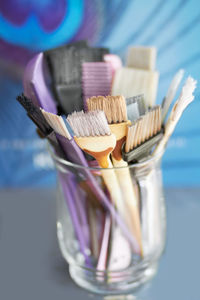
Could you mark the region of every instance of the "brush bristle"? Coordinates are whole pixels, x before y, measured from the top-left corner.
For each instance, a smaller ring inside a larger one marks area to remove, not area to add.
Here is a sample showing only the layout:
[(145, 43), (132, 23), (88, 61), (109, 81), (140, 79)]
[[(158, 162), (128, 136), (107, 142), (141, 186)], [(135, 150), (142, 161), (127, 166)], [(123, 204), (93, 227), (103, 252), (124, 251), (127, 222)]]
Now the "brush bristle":
[(127, 134), (126, 139), (125, 152), (127, 153), (140, 145), (154, 136), (161, 131), (161, 110), (160, 106), (156, 106), (149, 111), (130, 126), (128, 126)]
[(28, 98), (22, 93), (22, 95), (20, 95), (16, 98), (18, 102), (22, 105), (27, 112), (32, 121), (37, 125), (44, 135), (45, 136), (49, 134), (52, 130), (51, 125), (50, 127), (48, 123), (45, 119), (40, 109), (40, 108), (33, 104), (32, 100)]
[(27, 97), (22, 93), (21, 95), (17, 96), (17, 98), (16, 98), (18, 102), (22, 105), (27, 112), (32, 115), (32, 114), (36, 113), (41, 115), (40, 108), (33, 103), (31, 99)]
[(105, 115), (103, 111), (93, 111), (85, 113), (82, 111), (78, 112), (75, 112), (68, 116), (67, 119), (76, 137), (80, 137), (99, 136), (110, 135), (110, 131)]
[(125, 98), (122, 96), (108, 96), (104, 97), (102, 96), (98, 96), (96, 97), (92, 97), (88, 99), (87, 100), (88, 111), (101, 110), (103, 110), (106, 116), (107, 120), (109, 124), (115, 123), (119, 123), (127, 121), (127, 111)]
[(52, 113), (46, 112), (45, 110), (41, 109), (42, 113), (49, 125), (53, 128), (55, 132), (65, 137), (70, 140), (71, 138), (70, 133), (69, 133), (65, 124), (64, 121), (61, 116), (56, 115)]
[(189, 104), (194, 100), (194, 96), (193, 93), (196, 88), (197, 81), (193, 79), (193, 78), (189, 76), (186, 81), (181, 91), (180, 97), (179, 98), (175, 104), (172, 111), (171, 118), (174, 120), (179, 119), (182, 113)]

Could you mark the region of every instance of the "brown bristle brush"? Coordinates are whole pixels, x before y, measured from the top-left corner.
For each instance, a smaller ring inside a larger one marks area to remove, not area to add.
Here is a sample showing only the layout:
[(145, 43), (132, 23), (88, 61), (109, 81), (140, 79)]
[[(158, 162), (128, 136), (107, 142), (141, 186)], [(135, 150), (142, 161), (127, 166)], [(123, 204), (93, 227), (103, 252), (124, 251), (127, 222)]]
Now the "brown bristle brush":
[(117, 143), (112, 153), (112, 158), (113, 166), (120, 169), (115, 169), (115, 172), (122, 191), (123, 197), (125, 201), (127, 210), (127, 220), (131, 229), (137, 240), (140, 246), (141, 254), (142, 252), (142, 242), (140, 220), (138, 204), (137, 197), (133, 185), (129, 169), (127, 168), (128, 164), (122, 158), (121, 150), (122, 146), (126, 139), (127, 125), (131, 125), (131, 122), (127, 120), (127, 111), (125, 98), (122, 96), (100, 96), (87, 99), (88, 111), (103, 110), (106, 116), (107, 120), (109, 124), (110, 131), (115, 135)]

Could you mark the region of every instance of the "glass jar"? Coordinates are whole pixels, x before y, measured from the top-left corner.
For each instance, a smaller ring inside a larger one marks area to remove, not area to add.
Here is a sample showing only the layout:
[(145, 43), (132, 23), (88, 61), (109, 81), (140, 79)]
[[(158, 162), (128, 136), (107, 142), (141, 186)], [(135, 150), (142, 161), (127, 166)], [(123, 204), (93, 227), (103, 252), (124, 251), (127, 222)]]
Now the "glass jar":
[[(108, 169), (102, 169), (95, 165), (95, 161), (90, 162), (91, 167), (83, 167), (62, 159), (51, 152), (58, 174), (57, 209), (57, 233), (59, 245), (63, 256), (69, 264), (70, 275), (78, 285), (92, 292), (108, 295), (130, 292), (150, 279), (156, 272), (159, 260), (165, 245), (166, 222), (161, 169), (161, 154), (147, 160), (124, 167)], [(109, 185), (105, 178), (113, 178), (114, 175), (117, 180), (114, 185)], [(112, 195), (117, 195), (116, 202)]]

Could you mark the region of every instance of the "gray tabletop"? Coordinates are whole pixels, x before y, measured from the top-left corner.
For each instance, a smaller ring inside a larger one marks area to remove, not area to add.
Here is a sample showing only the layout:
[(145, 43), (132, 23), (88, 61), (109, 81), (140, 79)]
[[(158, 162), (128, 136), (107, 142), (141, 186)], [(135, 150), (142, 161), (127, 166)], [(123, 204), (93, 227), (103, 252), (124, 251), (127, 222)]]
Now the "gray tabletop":
[[(35, 190), (24, 190), (0, 190), (0, 299), (5, 300), (19, 300), (46, 299), (50, 300), (55, 299), (59, 300), (72, 298), (77, 300), (92, 299), (102, 299), (102, 297), (90, 294), (76, 286), (69, 277), (67, 264), (62, 257), (59, 250), (56, 237), (55, 191), (45, 189)], [(192, 300), (196, 300), (200, 299), (200, 236), (199, 232), (200, 224), (200, 189), (167, 189), (165, 193), (166, 197), (167, 211), (167, 244), (165, 252), (161, 260), (159, 270), (156, 276), (147, 286), (137, 293), (138, 300), (167, 300), (171, 299)], [(135, 298), (133, 295), (128, 298)]]

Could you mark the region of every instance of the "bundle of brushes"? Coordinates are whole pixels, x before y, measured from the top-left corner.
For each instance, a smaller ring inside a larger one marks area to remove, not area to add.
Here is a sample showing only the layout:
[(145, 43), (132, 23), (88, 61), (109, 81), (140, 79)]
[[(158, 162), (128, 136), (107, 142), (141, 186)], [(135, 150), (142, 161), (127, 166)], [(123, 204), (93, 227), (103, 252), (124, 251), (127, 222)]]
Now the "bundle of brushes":
[[(179, 87), (184, 71), (180, 70), (175, 76), (161, 105), (155, 103), (158, 81), (158, 73), (155, 69), (156, 55), (156, 49), (152, 47), (131, 47), (128, 54), (126, 67), (122, 67), (121, 59), (115, 55), (109, 53), (108, 49), (90, 47), (83, 41), (45, 52), (42, 58), (45, 67), (38, 69), (38, 58), (41, 64), (41, 54), (30, 62), (25, 73), (25, 95), (18, 96), (17, 100), (22, 104), (31, 120), (35, 123), (40, 137), (48, 139), (52, 147), (52, 155), (56, 163), (63, 192), (68, 208), (75, 235), (85, 266), (109, 271), (125, 269), (135, 262), (142, 260), (148, 255), (144, 226), (149, 226), (145, 219), (143, 197), (141, 187), (130, 168), (139, 162), (143, 162), (158, 155), (162, 156), (171, 135), (184, 110), (194, 98), (193, 93), (197, 83), (193, 78), (188, 77), (177, 100), (169, 113), (169, 110)], [(71, 164), (60, 169), (59, 157), (79, 166), (75, 167)], [(33, 75), (38, 74), (38, 78), (49, 78), (42, 81), (43, 88), (38, 80), (33, 80)]]

